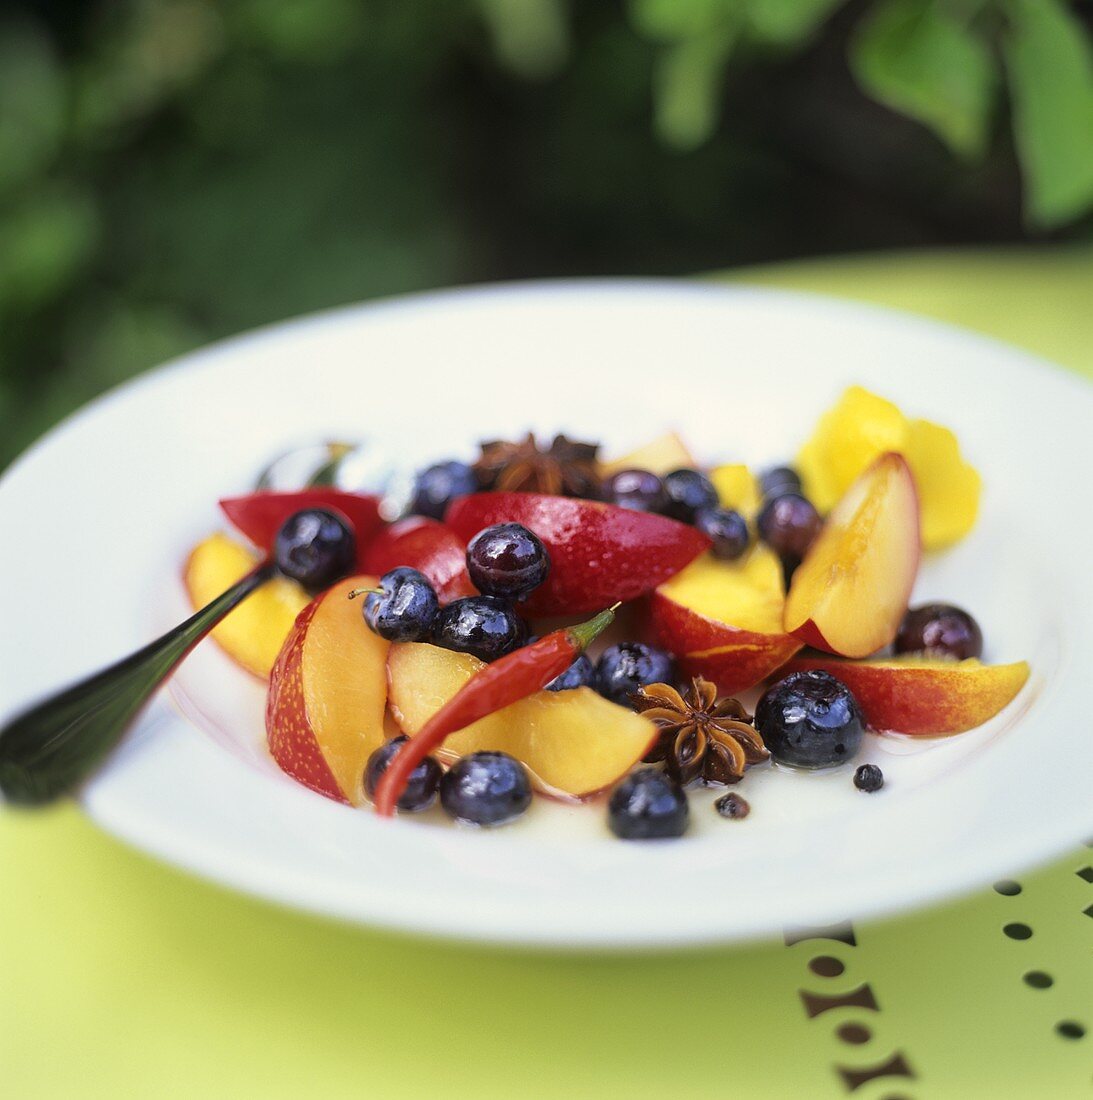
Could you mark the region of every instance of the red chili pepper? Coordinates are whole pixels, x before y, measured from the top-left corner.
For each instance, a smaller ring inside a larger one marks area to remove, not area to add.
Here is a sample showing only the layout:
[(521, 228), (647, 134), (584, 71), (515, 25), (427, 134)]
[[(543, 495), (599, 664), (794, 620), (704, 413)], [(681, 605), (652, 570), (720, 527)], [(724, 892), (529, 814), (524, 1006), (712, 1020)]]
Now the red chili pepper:
[(541, 689), (569, 666), (614, 619), (614, 607), (579, 625), (554, 631), (541, 639), (487, 665), (478, 672), (398, 751), (380, 780), (375, 793), (375, 809), (381, 816), (392, 816), (412, 772), (422, 760), (451, 734)]

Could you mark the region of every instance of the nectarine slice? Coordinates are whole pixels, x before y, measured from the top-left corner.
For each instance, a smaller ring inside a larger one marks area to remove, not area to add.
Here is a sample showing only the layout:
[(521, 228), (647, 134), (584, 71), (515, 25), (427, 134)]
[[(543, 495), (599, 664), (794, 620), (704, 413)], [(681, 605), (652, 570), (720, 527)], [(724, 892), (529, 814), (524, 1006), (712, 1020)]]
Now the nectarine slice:
[(883, 454), (857, 479), (836, 506), (792, 579), (785, 606), (784, 629), (816, 648), (850, 657), (866, 657), (892, 641), (907, 607), (920, 559), (919, 513), (914, 480), (905, 460), (896, 453)]
[[(558, 797), (583, 798), (610, 785), (646, 755), (658, 732), (649, 720), (598, 695), (587, 687), (559, 692), (540, 691), (449, 736), (438, 755), (448, 760), (479, 750), (505, 751), (525, 764), (539, 788)], [(406, 734), (413, 734), (484, 665), (476, 658), (423, 643), (393, 644), (388, 658), (389, 702), (397, 722)]]
[(656, 590), (651, 599), (649, 621), (652, 641), (677, 655), (681, 671), (685, 676), (701, 675), (715, 683), (722, 692), (729, 694), (743, 690), (764, 679), (801, 648), (802, 642), (782, 630), (784, 603), (783, 569), (777, 556), (766, 546), (758, 543), (738, 562), (720, 561), (706, 553)]
[(738, 512), (750, 520), (756, 515), (762, 506), (762, 493), (758, 479), (748, 466), (741, 464), (725, 464), (712, 469), (709, 476), (718, 494), (720, 505)]
[(1023, 661), (1002, 665), (985, 665), (974, 659), (946, 661), (905, 658), (857, 662), (810, 656), (791, 661), (787, 670), (822, 669), (844, 682), (857, 699), (868, 724), (874, 729), (914, 735), (956, 734), (973, 728), (991, 719), (1012, 701), (1026, 683), (1030, 673), (1029, 665)]
[(485, 492), (457, 498), (449, 507), (444, 521), (467, 543), (483, 528), (505, 522), (519, 522), (539, 536), (550, 554), (551, 568), (545, 582), (533, 591), (521, 607), (526, 614), (544, 616), (596, 612), (617, 602), (633, 599), (648, 592), (680, 570), (711, 545), (708, 538), (692, 526), (661, 516), (583, 499), (524, 492)]
[(450, 528), (431, 518), (413, 516), (396, 522), (377, 535), (368, 548), (364, 558), (364, 570), (379, 576), (398, 566), (412, 567), (423, 573), (433, 585), (442, 604), (478, 593), (468, 574), (466, 562), (466, 544)]
[[(234, 610), (215, 628), (211, 635), (228, 655), (244, 668), (263, 679), (268, 677), (283, 643), (300, 611), (308, 602), (309, 596), (301, 586), (288, 578), (276, 577), (265, 584)], [(196, 610), (206, 605), (258, 565), (261, 559), (257, 553), (222, 534), (215, 534), (204, 540), (193, 549), (184, 568), (184, 580), (192, 606)]]
[(357, 805), (362, 799), (363, 773), (369, 754), (383, 742), (387, 691), (386, 666), (389, 643), (365, 627), (358, 602), (350, 601), (347, 594), (355, 588), (374, 586), (378, 581), (372, 576), (360, 576), (341, 581), (319, 596), (299, 615), (272, 672), (266, 712), (267, 739), (272, 757), (286, 773), (312, 789), (334, 799)]

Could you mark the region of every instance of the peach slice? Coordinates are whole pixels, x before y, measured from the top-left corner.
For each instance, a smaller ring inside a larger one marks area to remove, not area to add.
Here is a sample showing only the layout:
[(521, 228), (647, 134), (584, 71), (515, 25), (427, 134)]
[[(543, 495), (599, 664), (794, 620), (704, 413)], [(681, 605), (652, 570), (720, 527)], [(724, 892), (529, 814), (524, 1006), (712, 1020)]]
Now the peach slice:
[(389, 644), (369, 630), (362, 620), (359, 603), (347, 598), (354, 588), (375, 586), (376, 577), (359, 576), (343, 580), (314, 599), (300, 614), (283, 646), (272, 673), (266, 709), (267, 740), (271, 754), (283, 771), (306, 786), (330, 798), (355, 805), (361, 803), (363, 773), (369, 754), (383, 742), (387, 691), (386, 666)]
[(786, 670), (822, 669), (844, 682), (857, 699), (868, 723), (874, 729), (914, 735), (958, 734), (980, 725), (996, 715), (1012, 701), (1028, 680), (1030, 669), (1025, 661), (1002, 665), (985, 665), (974, 659), (959, 661), (927, 660), (908, 658), (854, 662), (821, 657), (793, 659)]
[(892, 641), (907, 607), (920, 559), (919, 513), (914, 479), (905, 460), (896, 453), (883, 454), (856, 480), (831, 513), (801, 565), (794, 574), (785, 604), (784, 629), (811, 646), (848, 657), (866, 657)]
[(715, 682), (722, 693), (735, 693), (760, 682), (801, 648), (802, 642), (782, 630), (784, 593), (782, 565), (776, 555), (766, 546), (758, 543), (739, 562), (723, 562), (706, 553), (656, 590), (651, 599), (649, 617), (651, 641), (677, 655), (681, 672), (686, 676), (701, 675)]
[[(283, 643), (300, 611), (307, 605), (309, 597), (304, 589), (292, 580), (278, 576), (264, 585), (228, 615), (212, 632), (212, 636), (229, 656), (249, 672), (264, 679), (268, 677)], [(192, 550), (184, 568), (184, 581), (191, 603), (195, 610), (205, 606), (243, 576), (255, 568), (261, 560), (258, 554), (223, 534), (214, 534), (201, 542)]]
[(650, 471), (661, 476), (674, 470), (682, 468), (693, 468), (696, 461), (677, 433), (668, 432), (620, 458), (601, 464), (601, 470), (605, 477), (625, 469), (641, 469)]
[[(449, 736), (439, 754), (446, 761), (479, 750), (505, 751), (523, 762), (539, 788), (560, 798), (581, 799), (610, 785), (646, 755), (658, 733), (653, 723), (627, 708), (612, 703), (586, 687), (561, 692), (540, 691)], [(389, 699), (392, 712), (403, 731), (412, 735), (484, 665), (476, 658), (423, 643), (393, 644), (388, 659)]]
[(547, 578), (520, 606), (528, 616), (550, 616), (596, 612), (619, 601), (627, 601), (648, 593), (710, 547), (710, 539), (694, 527), (666, 517), (588, 500), (526, 492), (484, 492), (456, 498), (447, 510), (445, 522), (466, 544), (485, 527), (504, 522), (519, 522), (539, 536), (550, 554), (551, 566)]

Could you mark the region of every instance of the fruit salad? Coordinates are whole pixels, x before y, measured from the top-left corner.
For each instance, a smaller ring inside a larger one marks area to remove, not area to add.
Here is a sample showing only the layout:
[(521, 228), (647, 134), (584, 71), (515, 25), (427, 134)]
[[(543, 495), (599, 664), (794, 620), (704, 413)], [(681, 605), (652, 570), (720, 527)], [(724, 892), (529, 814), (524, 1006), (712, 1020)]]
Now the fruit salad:
[(742, 463), (705, 465), (674, 432), (623, 456), (606, 455), (599, 444), (561, 435), (484, 441), (473, 463), (444, 458), (415, 474), (404, 493), (340, 487), (339, 464), (352, 462), (353, 449), (330, 444), (308, 474), (284, 490), (275, 486), (276, 464), (264, 470), (256, 492), (220, 501), (234, 534), (215, 533), (192, 550), (184, 570), (195, 609), (268, 559), (277, 573), (213, 631), (223, 650), (246, 671), (267, 680), (266, 735), (271, 758), (289, 777), (329, 798), (388, 816), (432, 810), (468, 825), (493, 828), (518, 819), (541, 797), (583, 803), (616, 837), (633, 840), (679, 837), (689, 829), (691, 788), (727, 788), (712, 806), (724, 821), (748, 819), (747, 778), (751, 769), (846, 769), (847, 798), (891, 789), (877, 764), (855, 762), (867, 737), (950, 737), (987, 722), (1011, 702), (1030, 676), (1027, 663), (983, 664), (987, 640), (972, 613), (956, 604), (912, 602), (921, 556), (955, 544), (975, 525), (982, 483), (948, 428), (910, 417), (881, 396), (854, 386), (817, 419), (815, 431), (783, 465), (757, 471)]

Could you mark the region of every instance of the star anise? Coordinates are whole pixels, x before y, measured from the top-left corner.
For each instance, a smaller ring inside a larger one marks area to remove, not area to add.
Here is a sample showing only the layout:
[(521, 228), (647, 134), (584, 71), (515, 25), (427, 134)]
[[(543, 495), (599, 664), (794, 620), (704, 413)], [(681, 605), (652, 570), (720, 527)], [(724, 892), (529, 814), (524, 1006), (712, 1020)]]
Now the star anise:
[(481, 443), (481, 455), (474, 468), (480, 483), (484, 488), (499, 491), (518, 491), (582, 497), (595, 497), (599, 482), (597, 460), (599, 445), (571, 440), (564, 435), (558, 434), (547, 448), (541, 448), (531, 432), (524, 439), (516, 442), (492, 441)]
[(704, 783), (721, 785), (739, 782), (747, 766), (766, 760), (769, 755), (759, 734), (748, 719), (747, 710), (733, 697), (718, 699), (715, 684), (696, 676), (684, 695), (668, 684), (658, 683), (647, 685), (631, 697), (637, 709), (660, 726), (661, 735), (646, 759), (665, 762), (667, 771), (684, 784), (700, 777)]

